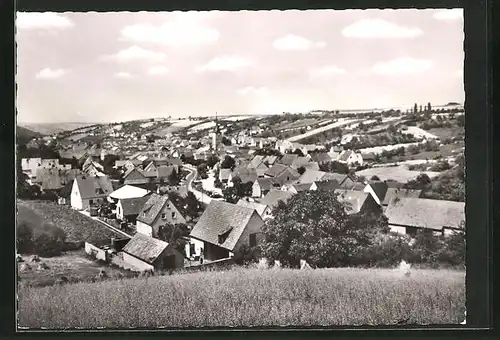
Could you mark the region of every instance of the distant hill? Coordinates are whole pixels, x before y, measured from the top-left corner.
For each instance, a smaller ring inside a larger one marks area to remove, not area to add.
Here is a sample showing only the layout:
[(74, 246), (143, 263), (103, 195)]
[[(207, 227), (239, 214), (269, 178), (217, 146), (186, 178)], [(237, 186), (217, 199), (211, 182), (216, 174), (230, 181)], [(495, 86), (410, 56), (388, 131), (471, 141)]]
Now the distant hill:
[(16, 131), (16, 137), (19, 141), (26, 142), (27, 142), (36, 137), (42, 137), (43, 135), (42, 133), (36, 132), (24, 127), (18, 125)]
[(30, 130), (46, 135), (50, 135), (55, 133), (59, 133), (64, 131), (68, 131), (95, 124), (96, 123), (81, 123), (75, 122), (73, 123), (19, 123), (19, 125)]

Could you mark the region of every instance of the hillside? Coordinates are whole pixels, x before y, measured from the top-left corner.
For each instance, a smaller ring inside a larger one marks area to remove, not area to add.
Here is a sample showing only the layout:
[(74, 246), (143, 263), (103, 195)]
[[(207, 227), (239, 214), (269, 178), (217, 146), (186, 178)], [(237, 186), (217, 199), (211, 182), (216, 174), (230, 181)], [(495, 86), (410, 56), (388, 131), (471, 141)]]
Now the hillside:
[(126, 328), (130, 327), (167, 328), (197, 327), (297, 326), (324, 325), (391, 325), (405, 320), (410, 324), (457, 324), (463, 320), (465, 301), (465, 276), (463, 271), (441, 270), (413, 270), (410, 277), (405, 277), (398, 269), (362, 269), (342, 268), (307, 270), (279, 269), (256, 269), (238, 268), (221, 272), (217, 271), (119, 280), (111, 280), (93, 283), (78, 283), (39, 288), (23, 286), (19, 287), (19, 327), (72, 328), (79, 327), (93, 329), (99, 327)]
[(95, 123), (80, 123), (76, 122), (74, 123), (19, 123), (19, 125), (25, 128), (41, 134), (48, 135), (59, 133), (65, 131), (69, 131), (93, 124)]
[(16, 128), (16, 137), (19, 141), (26, 142), (27, 142), (36, 137), (39, 137), (44, 136), (40, 133), (32, 130), (18, 125)]

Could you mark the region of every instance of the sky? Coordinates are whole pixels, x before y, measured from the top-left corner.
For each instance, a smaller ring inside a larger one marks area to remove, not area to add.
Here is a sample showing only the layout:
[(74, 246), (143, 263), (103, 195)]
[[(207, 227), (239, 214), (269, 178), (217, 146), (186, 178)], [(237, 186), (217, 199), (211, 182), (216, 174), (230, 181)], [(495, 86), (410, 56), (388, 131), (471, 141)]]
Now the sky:
[(463, 102), (465, 97), (463, 81), (463, 14), (461, 9), (423, 10), (410, 9), (406, 10), (346, 10), (203, 12), (159, 12), (17, 13), (17, 121), (26, 123), (109, 122), (156, 117), (181, 117), (237, 114), (275, 114), (284, 112), (401, 107), (412, 107), (414, 103), (442, 105), (452, 101)]

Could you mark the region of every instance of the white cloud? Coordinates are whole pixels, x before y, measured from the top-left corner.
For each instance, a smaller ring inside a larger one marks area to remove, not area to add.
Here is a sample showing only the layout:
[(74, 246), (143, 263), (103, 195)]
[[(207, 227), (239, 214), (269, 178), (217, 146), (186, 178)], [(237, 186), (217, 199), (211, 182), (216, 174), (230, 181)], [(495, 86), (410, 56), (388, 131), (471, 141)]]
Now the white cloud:
[(144, 49), (135, 45), (120, 51), (114, 55), (109, 56), (105, 56), (104, 59), (109, 59), (116, 60), (120, 62), (126, 62), (134, 60), (143, 60), (155, 62), (163, 61), (166, 59), (166, 55), (163, 53)]
[(247, 95), (251, 94), (260, 95), (265, 95), (269, 93), (269, 89), (266, 87), (260, 87), (246, 86), (248, 87), (244, 87), (237, 90), (237, 93), (241, 95)]
[(273, 44), (274, 48), (280, 50), (307, 50), (315, 48), (322, 48), (326, 47), (326, 43), (322, 41), (315, 42), (307, 39), (301, 36), (294, 35), (290, 33), (289, 35), (276, 39)]
[(453, 21), (463, 19), (463, 9), (459, 8), (454, 8), (456, 9), (445, 9), (436, 11), (433, 17), (438, 20), (445, 21)]
[(386, 62), (380, 62), (375, 64), (372, 68), (372, 72), (383, 75), (395, 76), (402, 75), (406, 75), (423, 72), (429, 69), (433, 66), (433, 62), (430, 60), (420, 59), (416, 59), (409, 57), (404, 57), (396, 59)]
[(328, 65), (323, 67), (311, 70), (310, 75), (314, 77), (319, 76), (331, 76), (343, 74), (347, 73), (346, 70), (334, 65)]
[(162, 75), (166, 74), (170, 72), (168, 68), (164, 66), (158, 65), (160, 66), (154, 66), (149, 68), (148, 70), (148, 74), (153, 75)]
[(155, 26), (148, 24), (137, 24), (124, 27), (121, 31), (122, 39), (130, 41), (152, 43), (173, 46), (202, 45), (214, 43), (219, 40), (220, 34), (218, 30), (203, 25), (198, 21), (204, 16), (188, 15), (179, 14), (175, 19), (160, 26)]
[(119, 78), (132, 78), (132, 75), (130, 73), (126, 72), (118, 72), (114, 74), (114, 77)]
[(237, 56), (220, 56), (214, 58), (206, 64), (200, 67), (195, 71), (200, 72), (208, 72), (229, 71), (234, 71), (238, 69), (251, 66), (253, 62), (246, 58), (241, 57)]
[(37, 12), (17, 12), (16, 25), (18, 29), (48, 29), (53, 28), (60, 29), (69, 28), (74, 26), (73, 22), (67, 18), (57, 13), (51, 12), (35, 13)]
[(64, 69), (55, 69), (53, 70), (49, 68), (44, 68), (36, 74), (36, 78), (41, 79), (54, 79), (59, 78), (63, 76), (67, 73)]
[(402, 26), (380, 19), (363, 19), (345, 27), (342, 31), (342, 33), (345, 37), (352, 38), (413, 38), (422, 35), (423, 31), (417, 27), (410, 27)]

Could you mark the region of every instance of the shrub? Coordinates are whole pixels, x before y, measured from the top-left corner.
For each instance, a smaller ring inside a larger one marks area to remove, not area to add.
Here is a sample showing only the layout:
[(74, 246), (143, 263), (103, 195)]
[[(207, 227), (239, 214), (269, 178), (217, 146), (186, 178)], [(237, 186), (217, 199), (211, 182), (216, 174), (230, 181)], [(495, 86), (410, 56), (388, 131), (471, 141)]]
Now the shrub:
[(360, 258), (360, 264), (365, 266), (386, 267), (393, 267), (403, 260), (409, 262), (414, 258), (413, 252), (411, 246), (409, 245), (410, 239), (402, 235), (388, 233), (390, 234), (379, 234), (372, 245), (364, 251), (362, 260)]

